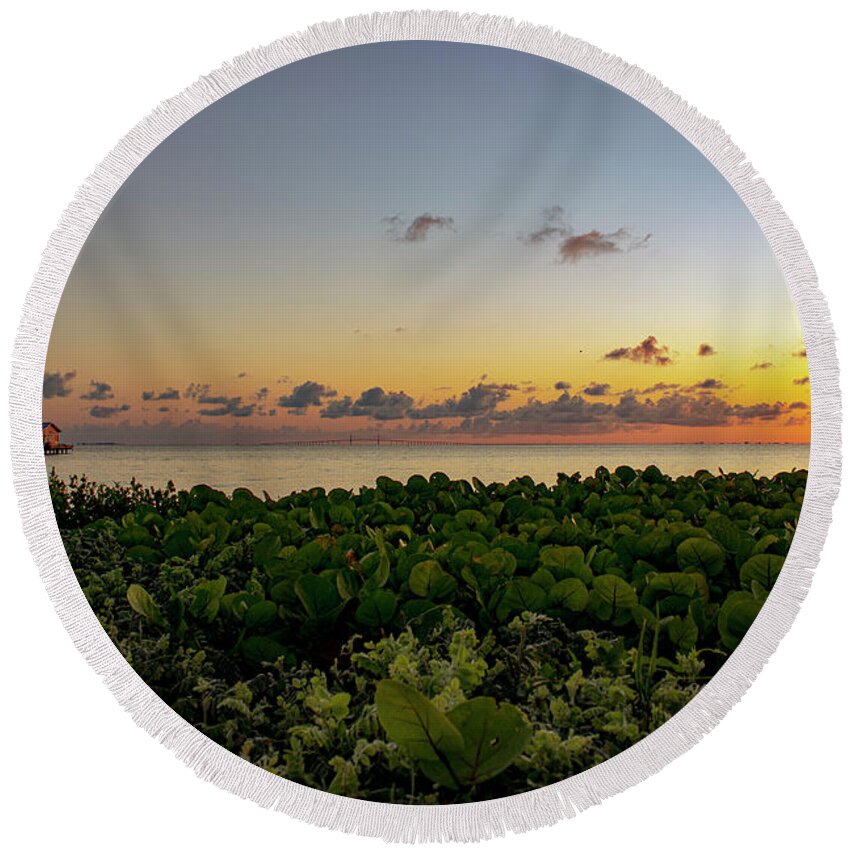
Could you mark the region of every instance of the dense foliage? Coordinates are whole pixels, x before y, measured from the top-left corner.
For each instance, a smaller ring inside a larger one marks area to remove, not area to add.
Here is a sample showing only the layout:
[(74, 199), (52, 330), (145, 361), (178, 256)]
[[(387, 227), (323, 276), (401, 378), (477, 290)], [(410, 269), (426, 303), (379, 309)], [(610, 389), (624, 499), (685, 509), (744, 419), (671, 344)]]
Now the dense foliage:
[(49, 477), (54, 506), (68, 555), (87, 598), (112, 640), (145, 681), (173, 708), (210, 738), (266, 769), (322, 790), (381, 801), (425, 803), (489, 799), (545, 785), (592, 766), (635, 743), (681, 708), (717, 670), (752, 623), (779, 573), (793, 536), (805, 489), (805, 470), (768, 477), (702, 472), (673, 480), (652, 466), (642, 471), (600, 468), (593, 477), (560, 475), (554, 487), (521, 477), (507, 484), (414, 476), (405, 484), (384, 477), (357, 492), (316, 488), (276, 499), (239, 489), (231, 497), (202, 485), (183, 491), (97, 485)]

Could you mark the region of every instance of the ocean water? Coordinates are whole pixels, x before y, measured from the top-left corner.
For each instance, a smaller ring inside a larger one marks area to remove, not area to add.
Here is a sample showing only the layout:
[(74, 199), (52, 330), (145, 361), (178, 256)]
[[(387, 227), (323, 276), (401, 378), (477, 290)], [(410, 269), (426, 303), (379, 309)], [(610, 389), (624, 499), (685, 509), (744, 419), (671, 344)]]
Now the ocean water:
[(106, 483), (127, 483), (133, 478), (146, 485), (164, 486), (171, 479), (179, 489), (201, 483), (229, 492), (238, 487), (247, 487), (259, 495), (263, 490), (276, 498), (296, 490), (317, 486), (353, 489), (372, 484), (380, 474), (404, 481), (416, 473), (427, 476), (439, 470), (453, 478), (478, 478), (484, 482), (507, 481), (522, 475), (553, 484), (559, 473), (591, 475), (600, 464), (612, 469), (623, 463), (639, 469), (654, 464), (671, 476), (690, 474), (699, 469), (730, 472), (748, 471), (767, 475), (808, 466), (809, 445), (676, 444), (660, 445), (389, 446), (79, 446), (69, 455), (45, 457), (47, 469), (54, 468), (61, 477), (85, 474), (90, 480)]

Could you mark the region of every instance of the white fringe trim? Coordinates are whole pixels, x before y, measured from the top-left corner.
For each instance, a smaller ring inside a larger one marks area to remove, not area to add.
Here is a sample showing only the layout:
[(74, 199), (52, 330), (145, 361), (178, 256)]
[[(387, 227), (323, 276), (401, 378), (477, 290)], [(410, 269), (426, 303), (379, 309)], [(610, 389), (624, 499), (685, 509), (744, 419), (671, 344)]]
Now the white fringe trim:
[[(53, 604), (75, 644), (136, 722), (170, 749), (202, 778), (242, 797), (310, 823), (392, 841), (473, 841), (548, 825), (575, 814), (647, 778), (698, 742), (742, 697), (792, 623), (806, 594), (828, 529), (840, 479), (840, 398), (833, 328), (810, 261), (797, 232), (762, 179), (724, 131), (644, 71), (590, 45), (552, 30), (502, 17), (434, 11), (408, 11), (357, 16), (315, 26), (239, 56), (160, 105), (122, 139), (79, 190), (50, 239), (26, 301), (13, 356), (10, 395), (13, 470), (25, 534)], [(548, 58), (585, 72), (627, 93), (661, 117), (702, 152), (743, 199), (766, 236), (792, 292), (803, 330), (811, 382), (812, 424), (810, 474), (798, 530), (779, 580), (740, 646), (698, 696), (659, 729), (623, 753), (587, 771), (538, 790), (486, 802), (438, 806), (389, 805), (335, 796), (273, 775), (227, 751), (180, 718), (135, 673), (108, 638), (85, 599), (62, 546), (47, 486), (39, 421), (45, 360), (53, 318), (72, 266), (103, 209), (131, 173), (160, 142), (202, 109), (255, 78), (302, 58), (358, 44), (413, 39), (479, 43), (514, 49)]]

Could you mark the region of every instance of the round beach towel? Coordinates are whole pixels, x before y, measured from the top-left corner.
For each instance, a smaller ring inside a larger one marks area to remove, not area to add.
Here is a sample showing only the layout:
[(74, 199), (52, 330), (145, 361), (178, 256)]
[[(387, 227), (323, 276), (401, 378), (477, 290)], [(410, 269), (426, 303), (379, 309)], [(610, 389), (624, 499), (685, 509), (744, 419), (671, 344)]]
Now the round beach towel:
[(554, 822), (639, 781), (692, 745), (737, 701), (789, 625), (806, 590), (825, 532), (836, 483), (837, 385), (831, 327), (804, 249), (776, 201), (723, 132), (641, 71), (568, 36), (502, 19), (422, 12), (379, 15), (323, 25), (239, 57), (164, 104), (129, 134), (83, 187), (54, 234), (27, 303), (13, 375), (13, 452), (25, 528), (55, 604), (74, 640), (134, 717), (204, 777), (244, 797), (316, 823), (397, 840), (473, 839)]

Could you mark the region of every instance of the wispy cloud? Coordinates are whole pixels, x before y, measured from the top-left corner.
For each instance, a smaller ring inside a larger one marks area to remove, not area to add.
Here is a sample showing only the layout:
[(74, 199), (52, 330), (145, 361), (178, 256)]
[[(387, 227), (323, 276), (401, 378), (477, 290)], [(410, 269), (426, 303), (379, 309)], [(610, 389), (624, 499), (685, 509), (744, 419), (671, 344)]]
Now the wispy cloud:
[(651, 237), (651, 233), (638, 237), (626, 228), (620, 228), (611, 232), (606, 232), (596, 229), (578, 233), (565, 221), (563, 208), (557, 205), (543, 210), (542, 217), (543, 221), (539, 227), (518, 237), (524, 244), (532, 246), (544, 245), (552, 242), (556, 243), (556, 259), (560, 262), (576, 263), (581, 260), (602, 255), (626, 253), (646, 245)]
[(793, 384), (798, 385), (806, 385), (810, 383), (810, 379), (808, 375), (803, 377), (793, 379)]
[(382, 221), (387, 225), (386, 234), (395, 241), (412, 243), (425, 241), (431, 230), (453, 229), (454, 219), (449, 216), (423, 213), (409, 221), (398, 215), (385, 217)]
[(771, 362), (760, 362), (752, 365), (749, 370), (753, 371), (766, 370), (774, 367), (774, 364)]

